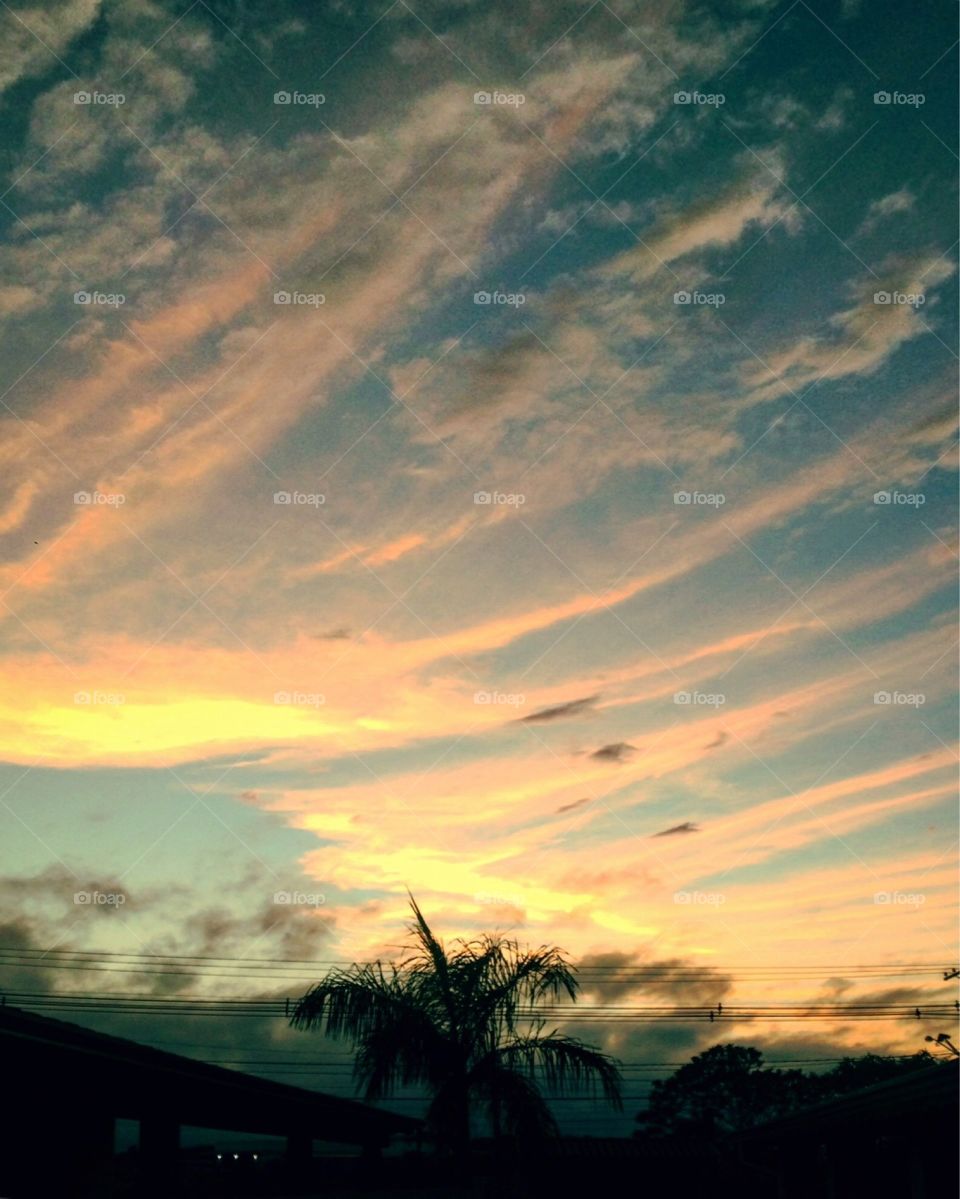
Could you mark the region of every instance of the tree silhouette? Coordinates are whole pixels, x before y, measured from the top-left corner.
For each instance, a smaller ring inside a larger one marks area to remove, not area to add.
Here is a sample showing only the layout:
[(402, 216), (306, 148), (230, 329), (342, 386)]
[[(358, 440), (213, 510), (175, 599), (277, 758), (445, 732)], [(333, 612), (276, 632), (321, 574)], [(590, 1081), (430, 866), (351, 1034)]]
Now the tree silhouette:
[(805, 1077), (800, 1070), (781, 1071), (765, 1068), (762, 1053), (754, 1048), (721, 1043), (696, 1056), (668, 1078), (653, 1082), (648, 1110), (638, 1118), (651, 1133), (685, 1132), (705, 1136), (744, 1129), (803, 1101), (805, 1094)]
[(427, 1120), (442, 1150), (462, 1158), (469, 1146), (471, 1112), (477, 1104), (486, 1112), (495, 1135), (504, 1133), (523, 1138), (555, 1134), (557, 1126), (536, 1082), (539, 1076), (551, 1092), (600, 1094), (618, 1110), (622, 1107), (619, 1068), (611, 1057), (555, 1030), (547, 1032), (535, 1009), (543, 1000), (576, 999), (579, 986), (574, 970), (557, 947), (522, 949), (516, 941), (492, 934), (444, 948), (412, 898), (412, 953), (396, 967), (379, 962), (333, 970), (298, 1001), (290, 1022), (297, 1028), (322, 1029), (327, 1035), (352, 1041), (355, 1053), (354, 1072), (368, 1102), (386, 1098), (400, 1086), (422, 1086), (431, 1094)]
[(873, 1054), (843, 1058), (829, 1070), (815, 1074), (796, 1069), (783, 1070), (767, 1066), (759, 1049), (731, 1044), (719, 1044), (694, 1057), (669, 1078), (653, 1081), (648, 1108), (636, 1117), (644, 1133), (652, 1135), (692, 1134), (707, 1138), (741, 1130), (776, 1116), (929, 1066), (937, 1064), (925, 1050), (908, 1058), (885, 1057)]

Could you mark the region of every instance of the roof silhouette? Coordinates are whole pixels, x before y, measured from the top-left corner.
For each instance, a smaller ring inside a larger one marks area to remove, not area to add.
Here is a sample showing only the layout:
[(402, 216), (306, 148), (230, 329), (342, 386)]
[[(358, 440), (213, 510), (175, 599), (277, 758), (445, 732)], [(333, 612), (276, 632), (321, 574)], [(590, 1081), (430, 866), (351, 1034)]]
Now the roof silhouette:
[(79, 1084), (90, 1101), (99, 1100), (114, 1118), (140, 1119), (161, 1114), (184, 1125), (282, 1136), (297, 1132), (323, 1140), (354, 1144), (384, 1143), (392, 1133), (412, 1132), (421, 1125), (416, 1119), (379, 1110), (356, 1101), (250, 1075), (221, 1066), (206, 1063), (120, 1037), (5, 1005), (0, 1006), (0, 1045), (6, 1082), (15, 1094), (22, 1081), (24, 1088), (64, 1088)]

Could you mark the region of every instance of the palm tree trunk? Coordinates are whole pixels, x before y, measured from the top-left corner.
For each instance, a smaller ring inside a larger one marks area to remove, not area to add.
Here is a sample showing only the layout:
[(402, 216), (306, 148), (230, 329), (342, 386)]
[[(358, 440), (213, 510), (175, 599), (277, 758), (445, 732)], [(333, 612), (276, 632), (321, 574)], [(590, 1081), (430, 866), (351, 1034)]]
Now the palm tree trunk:
[(449, 1105), (447, 1113), (450, 1142), (449, 1147), (458, 1173), (468, 1174), (470, 1166), (470, 1116), (469, 1091), (465, 1077), (457, 1079), (450, 1088), (448, 1099)]

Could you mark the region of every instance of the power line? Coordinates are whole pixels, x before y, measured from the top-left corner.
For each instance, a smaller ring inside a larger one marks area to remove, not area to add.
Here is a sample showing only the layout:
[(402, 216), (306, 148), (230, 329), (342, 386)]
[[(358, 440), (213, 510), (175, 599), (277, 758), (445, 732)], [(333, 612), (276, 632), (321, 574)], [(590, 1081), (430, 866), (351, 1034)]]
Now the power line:
[[(258, 1064), (288, 1064), (290, 1057), (298, 1057), (304, 1062), (352, 1072), (354, 1060), (353, 1053), (332, 1053), (326, 1050), (322, 1061), (316, 1061), (317, 1051), (311, 1048), (282, 1049), (269, 1045), (263, 1048), (251, 1049), (249, 1054), (271, 1052), (276, 1055), (287, 1054), (289, 1058), (256, 1059)], [(818, 1064), (838, 1064), (856, 1055), (847, 1054), (839, 1056), (817, 1057), (764, 1058), (764, 1066), (792, 1066)], [(174, 1040), (154, 1041), (151, 1047), (203, 1050), (220, 1050), (244, 1052), (222, 1042), (201, 1042)], [(619, 1064), (622, 1070), (645, 1070), (678, 1069), (689, 1063), (689, 1059), (684, 1061), (645, 1061), (620, 1059)], [(249, 1056), (242, 1058), (202, 1058), (214, 1064), (228, 1064), (244, 1065), (252, 1060)], [(909, 1060), (917, 1054), (904, 1054), (882, 1055), (887, 1058), (899, 1060)]]
[[(203, 955), (165, 954), (97, 950), (47, 949), (0, 946), (0, 955), (13, 955), (20, 958), (55, 961), (59, 959), (80, 962), (90, 959), (101, 961), (152, 962), (160, 964), (186, 964), (241, 965), (247, 968), (270, 966), (346, 967), (353, 965), (374, 965), (380, 960), (384, 966), (401, 964), (382, 959), (358, 961), (347, 959), (282, 959)], [(805, 963), (794, 965), (749, 965), (730, 967), (652, 963), (621, 966), (615, 965), (592, 964), (579, 967), (578, 973), (612, 973), (619, 976), (629, 972), (682, 973), (702, 974), (706, 969), (717, 972), (746, 974), (753, 972), (785, 974), (812, 971), (842, 971), (848, 975), (852, 972), (920, 971), (943, 974), (942, 962), (910, 963), (820, 964)]]
[[(308, 985), (317, 969), (353, 965), (332, 959), (315, 961), (118, 953), (104, 951), (32, 950), (0, 947), (0, 967), (119, 974), (132, 974), (203, 979), (234, 978), (267, 983)], [(646, 982), (702, 983), (735, 982), (800, 982), (839, 972), (846, 978), (859, 981), (937, 976), (941, 979), (950, 972), (932, 963), (842, 965), (838, 966), (736, 967), (730, 972), (714, 966), (586, 966), (577, 970), (577, 978), (584, 989), (612, 980), (639, 986)], [(398, 963), (382, 963), (387, 970)]]
[[(342, 1063), (323, 1061), (312, 1064), (305, 1059), (297, 1062), (286, 1060), (252, 1060), (241, 1058), (219, 1058), (205, 1057), (201, 1059), (209, 1064), (242, 1066), (246, 1068), (256, 1066), (264, 1068), (308, 1067), (311, 1071), (352, 1074), (353, 1066), (347, 1063)], [(618, 1067), (624, 1072), (669, 1069), (678, 1069), (690, 1062), (621, 1062)], [(848, 1059), (845, 1057), (778, 1059), (765, 1059), (764, 1066), (771, 1066), (817, 1064), (838, 1064)], [(910, 1060), (915, 1054), (882, 1055), (899, 1060)]]
[[(950, 1018), (960, 1011), (958, 1002), (920, 1002), (916, 1004), (900, 1003), (812, 1003), (736, 1005), (595, 1005), (577, 1008), (572, 1005), (551, 1004), (521, 1007), (517, 1014), (520, 1019), (556, 1021), (566, 1023), (594, 1022), (705, 1021), (722, 1023), (759, 1020), (774, 1022), (847, 1019), (861, 1021), (913, 1018), (919, 1021)], [(3, 997), (18, 1006), (42, 1010), (105, 1012), (159, 1016), (207, 1015), (252, 1018), (287, 1018), (293, 1013), (291, 999), (204, 998), (194, 997), (163, 998), (135, 996), (6, 991)]]

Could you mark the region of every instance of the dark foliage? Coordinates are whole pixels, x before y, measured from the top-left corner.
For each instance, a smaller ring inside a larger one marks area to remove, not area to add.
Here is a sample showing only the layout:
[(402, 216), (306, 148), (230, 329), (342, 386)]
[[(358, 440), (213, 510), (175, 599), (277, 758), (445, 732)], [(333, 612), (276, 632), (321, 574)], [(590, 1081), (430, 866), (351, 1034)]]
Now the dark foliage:
[(413, 946), (410, 956), (396, 967), (375, 963), (333, 971), (298, 1001), (291, 1022), (297, 1028), (320, 1029), (331, 1037), (349, 1039), (355, 1050), (355, 1075), (368, 1101), (389, 1097), (399, 1087), (423, 1087), (431, 1096), (428, 1121), (440, 1147), (462, 1154), (469, 1143), (471, 1111), (480, 1106), (494, 1131), (527, 1138), (555, 1134), (555, 1122), (537, 1084), (541, 1079), (552, 1093), (592, 1092), (621, 1108), (620, 1072), (613, 1059), (575, 1039), (550, 1030), (529, 1015), (543, 1000), (576, 999), (578, 987), (575, 971), (557, 947), (522, 949), (517, 942), (494, 934), (446, 948), (433, 933), (411, 897)]

